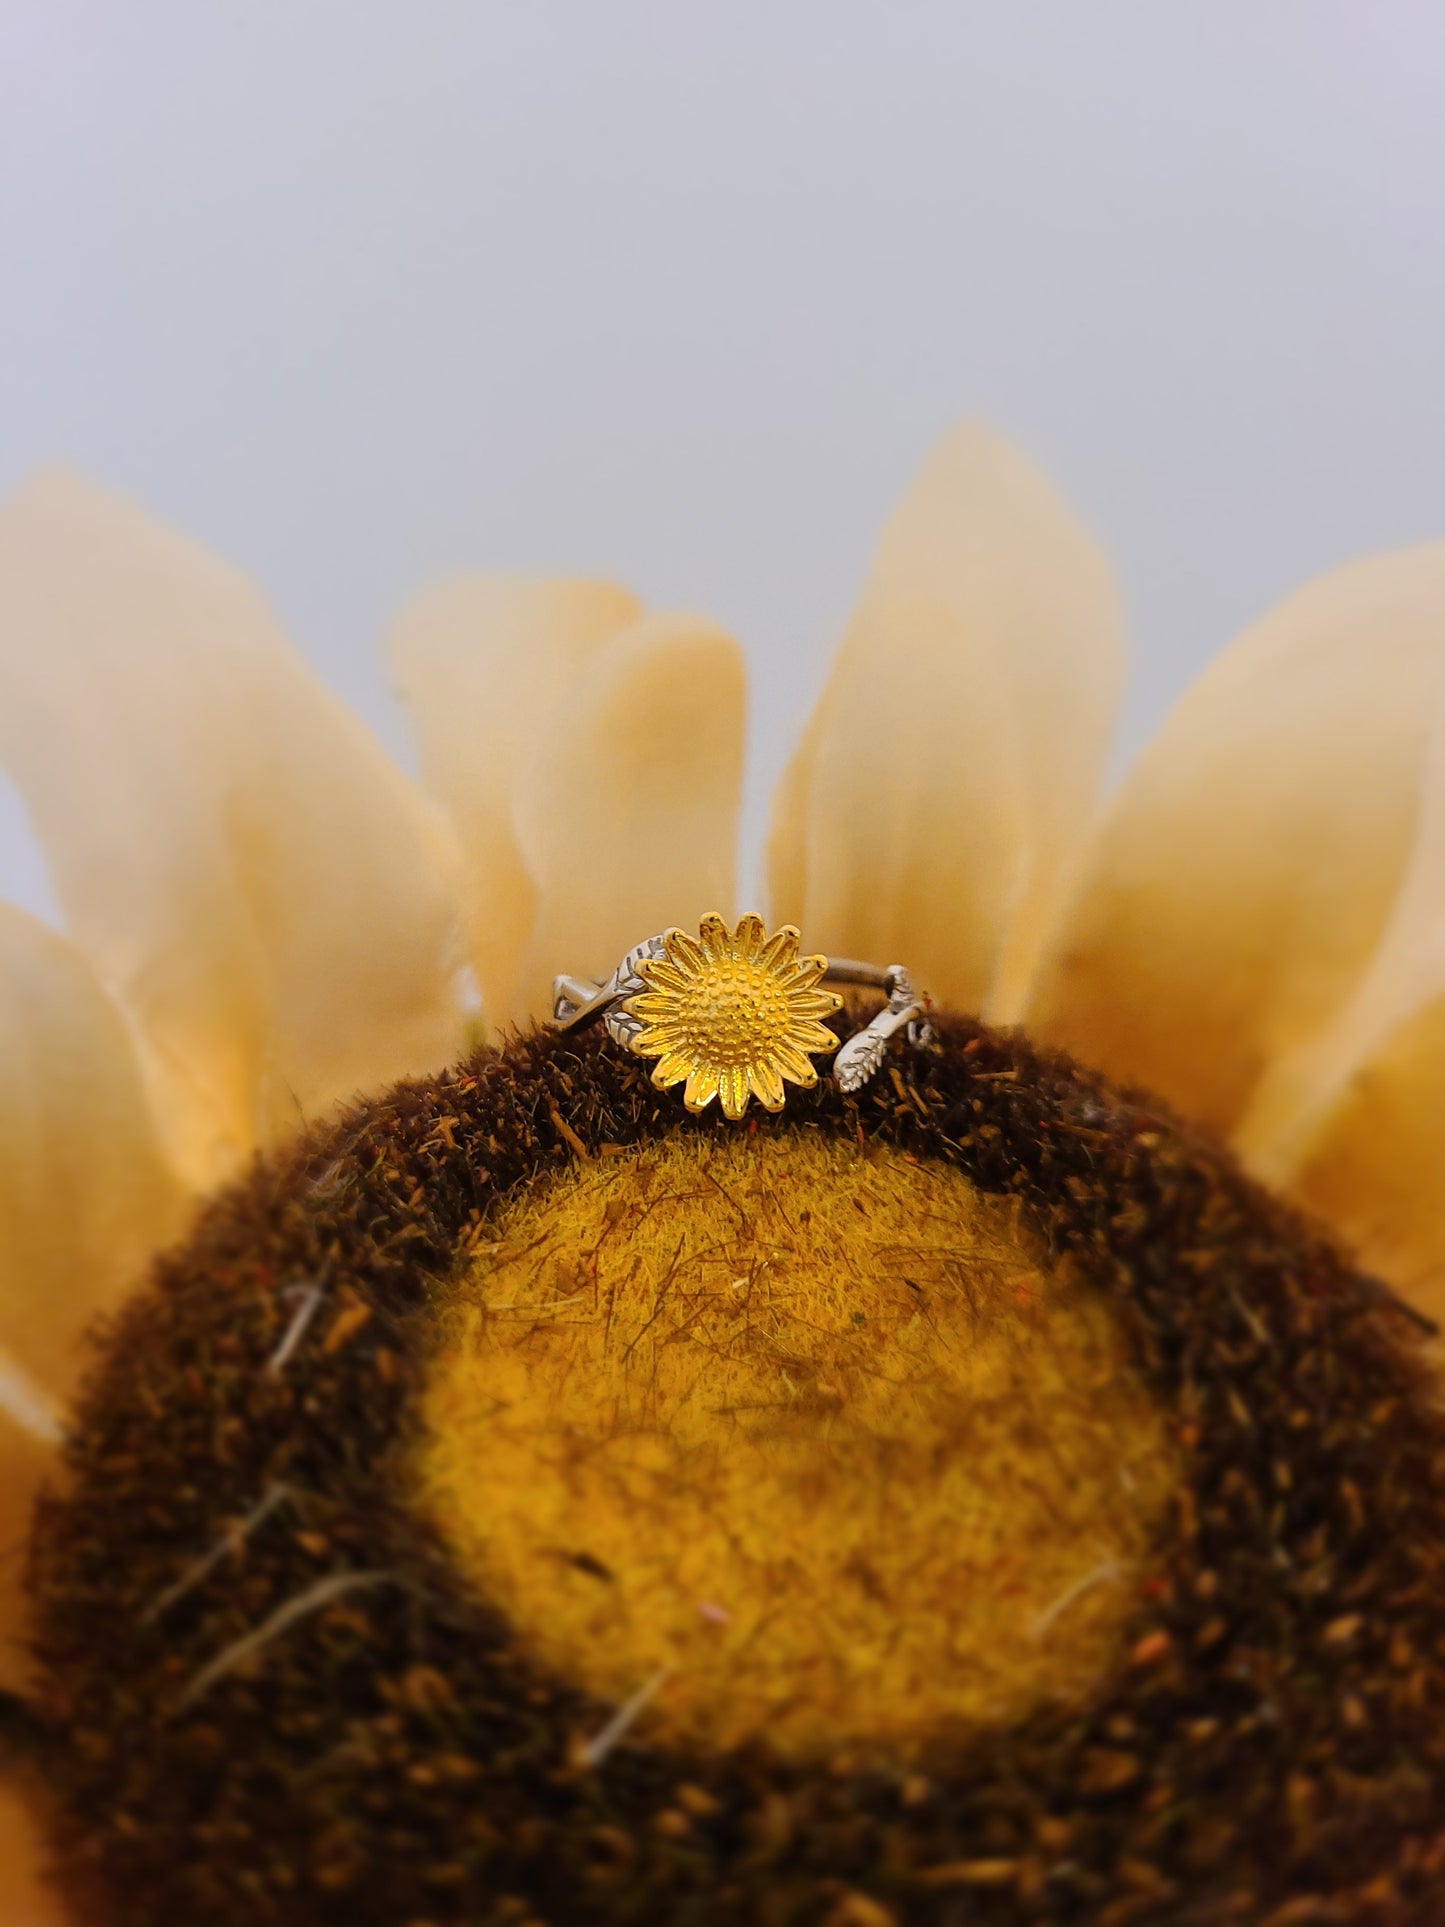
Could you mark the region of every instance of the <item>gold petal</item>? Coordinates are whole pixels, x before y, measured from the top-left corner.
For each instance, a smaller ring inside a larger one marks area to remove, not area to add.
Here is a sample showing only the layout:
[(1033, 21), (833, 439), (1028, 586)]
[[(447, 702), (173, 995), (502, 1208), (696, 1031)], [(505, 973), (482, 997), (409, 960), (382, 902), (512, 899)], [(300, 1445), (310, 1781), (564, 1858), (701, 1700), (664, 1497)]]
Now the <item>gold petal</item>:
[[(521, 846), (538, 889), (538, 914), (524, 976), (530, 1008), (545, 1008), (552, 976), (560, 967), (601, 976), (632, 946), (679, 915), (699, 919), (712, 906), (732, 903), (745, 700), (742, 658), (734, 641), (697, 617), (654, 615), (629, 627), (596, 653), (553, 715), (538, 754), (520, 775), (515, 813)], [(672, 960), (686, 966), (689, 947), (681, 941), (668, 945)]]
[(718, 1094), (720, 1086), (720, 1074), (715, 1066), (700, 1066), (689, 1071), (684, 1094), (684, 1104), (689, 1111), (699, 1112), (707, 1107)]
[[(812, 1088), (818, 1081), (818, 1071), (803, 1051), (790, 1043), (781, 1043), (773, 1050), (773, 1058), (783, 1076), (804, 1088)], [(836, 1047), (836, 1040), (829, 1038), (829, 1048)]]
[(751, 962), (760, 960), (766, 937), (765, 925), (760, 917), (752, 913), (747, 913), (740, 918), (736, 927), (735, 939), (739, 955), (745, 960)]
[(1007, 1020), (1016, 1014), (1041, 946), (1074, 880), (1093, 818), (1122, 666), (1121, 619), (1108, 566), (1054, 489), (1017, 453), (981, 428), (965, 426), (937, 448), (887, 529), (821, 700), (776, 796), (768, 859), (772, 912), (791, 916), (832, 954), (907, 962), (938, 997)]
[(640, 960), (637, 966), (637, 973), (648, 985), (674, 992), (686, 991), (692, 981), (688, 972), (664, 958)]
[[(1445, 676), (1445, 543), (1344, 568), (1298, 591), (1242, 636), (1188, 692), (1132, 774), (1103, 832), (1084, 890), (1038, 989), (1029, 1028), (1121, 1077), (1145, 1083), (1220, 1132), (1242, 1131), (1250, 1158), (1263, 1170), (1320, 1095), (1322, 1078), (1337, 1082), (1361, 1040), (1347, 1024), (1331, 1048), (1332, 1073), (1312, 1059), (1367, 977), (1395, 920), (1410, 869)], [(1390, 1018), (1393, 993), (1375, 1011)]]
[(701, 917), (699, 925), (699, 936), (705, 958), (711, 963), (730, 957), (733, 951), (732, 936), (724, 919), (712, 912)]
[(842, 998), (836, 993), (828, 991), (793, 991), (788, 992), (788, 1004), (790, 1013), (799, 1018), (816, 1019), (834, 1014), (842, 1006)]
[(839, 1046), (839, 1040), (832, 1032), (815, 1023), (796, 1024), (792, 1029), (789, 1041), (796, 1047), (810, 1053), (833, 1053)]
[(670, 987), (638, 993), (626, 1000), (626, 1009), (632, 1014), (648, 1022), (665, 1021), (676, 1009), (676, 999)]
[(792, 986), (799, 988), (809, 988), (821, 981), (829, 966), (829, 960), (825, 955), (815, 953), (801, 958), (793, 972), (786, 977), (786, 981)]
[(749, 1095), (749, 1082), (747, 1070), (738, 1068), (728, 1068), (721, 1073), (718, 1081), (723, 1111), (726, 1117), (735, 1121), (743, 1116), (747, 1106)]
[(171, 1155), (193, 1183), (211, 1183), (250, 1152), (359, 1088), (441, 1065), (460, 1041), (450, 837), (360, 724), (303, 667), (261, 597), (239, 574), (121, 500), (66, 474), (50, 474), (0, 508), (0, 754), (26, 801), (73, 935), (142, 1035), (147, 1083)]
[(1317, 1130), (1290, 1188), (1356, 1246), (1366, 1266), (1391, 1281), (1425, 1312), (1445, 1324), (1445, 1093), (1445, 994), (1439, 994), (1404, 1021), (1356, 1071)]
[(76, 1341), (95, 1315), (111, 1308), (134, 1282), (155, 1249), (182, 1228), (185, 1196), (157, 1141), (135, 1053), (122, 1018), (73, 946), (22, 912), (0, 903), (0, 1348), (53, 1395), (66, 1395), (82, 1362)]
[(536, 911), (536, 893), (515, 832), (513, 809), (518, 776), (537, 755), (555, 706), (565, 699), (595, 652), (642, 613), (634, 597), (613, 584), (464, 573), (433, 586), (404, 608), (388, 640), (389, 657), (418, 740), (422, 786), (445, 807), (464, 851), (464, 908), (469, 949), (487, 1009), (498, 1022), (519, 1020), (528, 1014), (519, 994), (519, 978)]
[(682, 1051), (669, 1049), (663, 1052), (652, 1074), (653, 1083), (662, 1088), (670, 1087), (690, 1076), (693, 1069), (693, 1059)]
[(38, 1820), (17, 1786), (0, 1782), (0, 1918), (7, 1927), (65, 1927), (69, 1914), (44, 1876), (48, 1858)]
[(765, 1109), (775, 1112), (784, 1108), (785, 1096), (782, 1075), (773, 1063), (759, 1063), (749, 1068), (748, 1083), (753, 1094)]
[(801, 933), (794, 925), (784, 924), (768, 939), (759, 955), (759, 961), (765, 967), (776, 972), (781, 979), (787, 975), (786, 967), (796, 962)]
[(700, 943), (680, 927), (666, 931), (667, 958), (677, 967), (685, 984), (707, 969), (708, 960)]

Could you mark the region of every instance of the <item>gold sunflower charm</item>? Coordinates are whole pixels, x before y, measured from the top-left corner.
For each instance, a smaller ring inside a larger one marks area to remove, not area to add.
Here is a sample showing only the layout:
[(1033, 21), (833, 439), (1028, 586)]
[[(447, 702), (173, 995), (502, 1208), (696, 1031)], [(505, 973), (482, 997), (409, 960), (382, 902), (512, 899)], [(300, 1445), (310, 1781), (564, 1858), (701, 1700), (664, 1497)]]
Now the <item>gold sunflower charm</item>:
[(829, 965), (824, 955), (799, 957), (799, 930), (788, 924), (769, 937), (759, 916), (743, 915), (733, 931), (716, 913), (702, 918), (697, 939), (676, 927), (663, 934), (661, 955), (637, 959), (635, 972), (647, 988), (627, 999), (624, 1009), (640, 1026), (630, 1041), (635, 1053), (658, 1059), (651, 1081), (661, 1089), (685, 1081), (684, 1101), (689, 1111), (700, 1112), (717, 1096), (728, 1119), (741, 1119), (751, 1096), (771, 1112), (783, 1108), (785, 1079), (807, 1089), (819, 1078), (809, 1053), (833, 1053), (839, 1040), (819, 1021), (841, 1008), (841, 996), (818, 987)]

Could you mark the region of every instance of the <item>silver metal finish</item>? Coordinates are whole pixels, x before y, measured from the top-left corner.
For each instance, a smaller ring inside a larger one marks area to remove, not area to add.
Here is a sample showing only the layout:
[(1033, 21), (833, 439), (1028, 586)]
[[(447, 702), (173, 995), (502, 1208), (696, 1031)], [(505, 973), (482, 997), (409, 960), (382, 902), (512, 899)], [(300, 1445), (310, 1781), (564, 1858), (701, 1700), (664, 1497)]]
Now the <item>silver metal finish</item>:
[(646, 986), (635, 970), (640, 960), (661, 958), (665, 953), (662, 934), (646, 939), (627, 953), (608, 978), (596, 982), (559, 974), (553, 981), (553, 1027), (565, 1033), (587, 1029), (598, 1020), (604, 1022), (613, 1040), (628, 1050), (642, 1026), (623, 1006), (626, 1000), (645, 991)]
[(842, 960), (831, 964), (826, 978), (847, 983), (862, 983), (888, 990), (889, 1003), (861, 1030), (845, 1041), (833, 1059), (833, 1071), (842, 1090), (847, 1094), (863, 1088), (879, 1071), (891, 1039), (905, 1027), (910, 1044), (927, 1044), (933, 1035), (926, 1019), (927, 1003), (917, 992), (907, 967), (895, 964), (881, 971), (875, 966)]

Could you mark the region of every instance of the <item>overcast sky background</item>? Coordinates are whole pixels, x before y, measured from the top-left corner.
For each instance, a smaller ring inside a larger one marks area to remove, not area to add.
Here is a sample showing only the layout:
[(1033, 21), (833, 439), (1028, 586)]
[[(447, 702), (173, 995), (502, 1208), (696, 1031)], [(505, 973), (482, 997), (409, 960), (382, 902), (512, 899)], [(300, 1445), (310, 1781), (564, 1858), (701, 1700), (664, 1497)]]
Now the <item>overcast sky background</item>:
[[(932, 440), (960, 414), (984, 416), (1048, 467), (1113, 554), (1131, 616), (1134, 664), (1120, 744), (1130, 754), (1210, 653), (1303, 577), (1363, 552), (1445, 534), (1445, 11), (1439, 0), (654, 0), (5, 0), (0, 9), (0, 489), (58, 457), (127, 492), (248, 570), (266, 589), (300, 648), (408, 763), (404, 722), (387, 689), (378, 640), (404, 597), (441, 571), (468, 565), (616, 575), (656, 604), (703, 609), (737, 632), (752, 660), (754, 717), (746, 834), (756, 842), (771, 788), (858, 586), (877, 529)], [(47, 886), (14, 798), (0, 786), (0, 894), (44, 910)]]

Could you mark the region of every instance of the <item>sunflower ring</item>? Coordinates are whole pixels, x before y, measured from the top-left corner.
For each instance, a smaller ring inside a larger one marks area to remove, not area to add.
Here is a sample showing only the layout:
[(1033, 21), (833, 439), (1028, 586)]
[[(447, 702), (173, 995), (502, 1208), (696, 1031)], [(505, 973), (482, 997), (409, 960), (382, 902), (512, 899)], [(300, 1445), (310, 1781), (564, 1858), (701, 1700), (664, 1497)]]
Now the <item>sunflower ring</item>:
[[(800, 954), (800, 932), (790, 924), (769, 935), (760, 916), (745, 914), (731, 930), (719, 914), (703, 916), (696, 939), (676, 926), (633, 947), (606, 979), (586, 980), (563, 974), (554, 979), (552, 1022), (558, 1031), (577, 1031), (601, 1020), (617, 1044), (656, 1061), (651, 1080), (661, 1090), (683, 1083), (685, 1107), (696, 1114), (719, 1097), (726, 1117), (740, 1120), (753, 1097), (769, 1112), (783, 1109), (785, 1081), (810, 1090), (819, 1078), (811, 1057), (836, 1052), (834, 1074), (843, 1092), (857, 1092), (878, 1072), (891, 1038), (902, 1029), (913, 1044), (928, 1042), (928, 998), (917, 991), (907, 968)], [(835, 1014), (844, 1002), (838, 993), (820, 988), (825, 981), (881, 989), (889, 997), (885, 1007), (843, 1046), (821, 1020)]]

